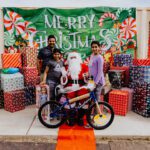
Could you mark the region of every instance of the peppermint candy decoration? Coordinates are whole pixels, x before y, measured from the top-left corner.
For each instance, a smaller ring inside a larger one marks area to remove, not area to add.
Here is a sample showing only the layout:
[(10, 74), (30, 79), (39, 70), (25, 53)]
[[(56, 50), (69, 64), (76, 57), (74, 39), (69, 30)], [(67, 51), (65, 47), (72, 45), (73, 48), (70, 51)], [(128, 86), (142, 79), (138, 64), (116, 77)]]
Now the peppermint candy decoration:
[(121, 12), (125, 11), (129, 12), (128, 13), (130, 17), (132, 13), (131, 14), (131, 9), (129, 8), (119, 8), (116, 13), (116, 15), (117, 19), (118, 19), (121, 13)]
[(4, 32), (4, 45), (7, 46), (11, 46), (15, 43), (15, 39), (14, 35), (9, 33), (10, 32)]
[(115, 14), (109, 12), (105, 12), (107, 13), (104, 13), (104, 16), (103, 14), (99, 20), (99, 26), (102, 27), (103, 26), (103, 22), (105, 18), (113, 18), (111, 19), (116, 20), (116, 18)]
[(124, 38), (129, 39), (136, 35), (137, 31), (136, 30), (136, 20), (134, 18), (130, 17), (126, 19), (125, 19), (121, 25), (120, 28), (120, 32), (123, 36)]
[(7, 31), (12, 34), (14, 33), (15, 35), (19, 35), (24, 33), (25, 27), (25, 23), (23, 18), (18, 14), (12, 11), (7, 11), (7, 12), (4, 17), (4, 25)]
[(23, 38), (27, 40), (29, 40), (29, 38), (32, 33), (36, 32), (36, 28), (33, 24), (32, 22), (25, 21), (25, 31), (22, 35)]
[(90, 60), (90, 56), (86, 58), (83, 62), (84, 63), (87, 65), (89, 64)]

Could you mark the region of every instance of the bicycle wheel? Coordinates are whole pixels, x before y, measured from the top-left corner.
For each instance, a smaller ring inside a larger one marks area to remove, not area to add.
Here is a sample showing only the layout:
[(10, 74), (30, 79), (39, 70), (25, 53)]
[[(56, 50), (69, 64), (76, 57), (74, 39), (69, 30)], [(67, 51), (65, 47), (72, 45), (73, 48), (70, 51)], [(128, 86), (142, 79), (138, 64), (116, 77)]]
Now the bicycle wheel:
[(45, 127), (52, 128), (56, 128), (63, 124), (65, 121), (66, 117), (66, 113), (64, 109), (65, 108), (60, 108), (61, 104), (58, 103), (53, 101), (49, 101), (45, 103), (40, 107), (40, 108), (38, 112), (38, 116), (40, 121)]
[(91, 127), (95, 128), (93, 129), (101, 130), (106, 128), (110, 126), (113, 121), (114, 117), (114, 112), (112, 108), (108, 103), (104, 102), (99, 102), (98, 104), (101, 112), (99, 115), (98, 110), (97, 106), (96, 108), (96, 103), (95, 103), (91, 106), (90, 107), (87, 111), (87, 121)]

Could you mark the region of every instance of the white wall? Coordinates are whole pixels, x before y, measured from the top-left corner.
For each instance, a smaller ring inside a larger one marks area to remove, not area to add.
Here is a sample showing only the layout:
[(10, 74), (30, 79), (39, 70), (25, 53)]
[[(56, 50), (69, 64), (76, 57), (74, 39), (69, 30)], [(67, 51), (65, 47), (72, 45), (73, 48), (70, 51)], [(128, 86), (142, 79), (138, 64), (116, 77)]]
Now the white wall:
[(0, 10), (0, 69), (2, 64), (1, 63), (1, 52), (2, 54), (4, 50), (4, 46), (3, 33), (4, 35), (3, 26), (3, 15), (1, 7)]
[(0, 0), (0, 6), (3, 7), (53, 7), (57, 8), (68, 7), (74, 7), (72, 8), (79, 7), (92, 7), (103, 6), (120, 7), (150, 7), (150, 0), (54, 0), (56, 1), (52, 0)]

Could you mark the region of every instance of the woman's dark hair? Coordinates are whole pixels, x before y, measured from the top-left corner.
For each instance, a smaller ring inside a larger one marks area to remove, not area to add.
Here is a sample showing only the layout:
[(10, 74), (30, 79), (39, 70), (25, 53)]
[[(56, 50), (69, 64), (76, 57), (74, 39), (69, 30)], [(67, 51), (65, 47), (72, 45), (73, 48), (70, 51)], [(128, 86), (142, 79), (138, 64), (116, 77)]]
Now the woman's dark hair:
[(60, 49), (54, 48), (53, 53), (53, 54), (58, 53), (62, 54)]
[(56, 39), (54, 35), (49, 35), (48, 38), (48, 42), (49, 40), (49, 39), (54, 38), (56, 42)]
[(93, 44), (95, 44), (99, 46), (100, 48), (100, 43), (97, 41), (92, 41), (91, 44), (91, 48)]

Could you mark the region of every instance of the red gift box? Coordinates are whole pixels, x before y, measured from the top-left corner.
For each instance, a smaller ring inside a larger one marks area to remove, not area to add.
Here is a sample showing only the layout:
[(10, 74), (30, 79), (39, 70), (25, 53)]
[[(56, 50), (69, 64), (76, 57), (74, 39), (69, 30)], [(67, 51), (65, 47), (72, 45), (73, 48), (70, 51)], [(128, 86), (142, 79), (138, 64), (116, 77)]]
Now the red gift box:
[(125, 81), (126, 87), (128, 85), (129, 81), (129, 66), (115, 67), (117, 66), (112, 66), (111, 65), (110, 70), (125, 70)]
[(33, 67), (24, 67), (23, 70), (25, 85), (26, 86), (33, 86), (37, 85), (38, 76), (38, 72), (37, 68)]
[(22, 53), (16, 53), (12, 54), (8, 53), (3, 53), (2, 56), (2, 67), (5, 68), (16, 67), (21, 68), (22, 67), (21, 54)]
[(150, 66), (150, 59), (133, 59), (133, 65), (140, 66)]
[(22, 50), (23, 66), (26, 67), (36, 67), (37, 65), (37, 49), (35, 48), (30, 47), (26, 47)]
[(25, 94), (24, 90), (20, 90), (16, 91), (6, 92), (4, 94), (4, 106), (5, 110), (12, 112), (14, 112), (25, 109)]
[(125, 116), (128, 110), (128, 103), (129, 95), (128, 91), (118, 90), (112, 90), (109, 94), (109, 104), (113, 107), (114, 111), (115, 114), (117, 115), (121, 115)]

